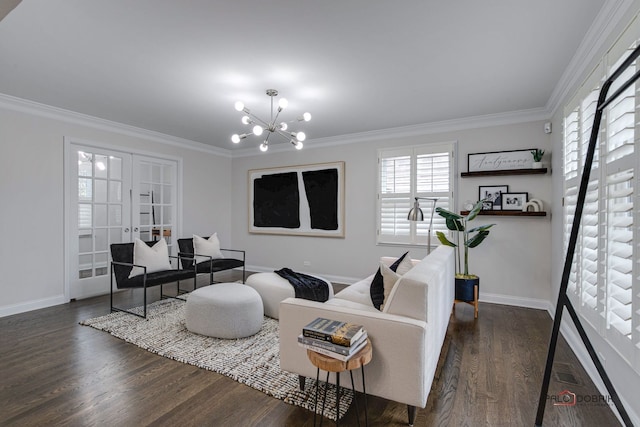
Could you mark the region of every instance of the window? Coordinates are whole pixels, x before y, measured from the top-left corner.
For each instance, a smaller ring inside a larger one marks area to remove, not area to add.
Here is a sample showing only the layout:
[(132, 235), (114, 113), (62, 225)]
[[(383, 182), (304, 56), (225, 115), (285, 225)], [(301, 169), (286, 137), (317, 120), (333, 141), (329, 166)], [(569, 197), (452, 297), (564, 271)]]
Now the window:
[[(453, 159), (454, 143), (446, 143), (385, 150), (380, 150), (378, 158), (379, 170), (377, 243), (388, 243), (426, 245), (430, 215), (433, 208), (433, 203), (425, 199), (419, 202), (425, 217), (424, 222), (412, 222), (407, 220), (407, 216), (413, 205), (414, 197), (423, 197), (438, 198), (437, 206), (452, 210), (454, 166)], [(446, 231), (445, 221), (436, 214), (433, 221), (431, 245), (438, 242), (435, 236), (435, 231)]]
[[(626, 90), (604, 110), (597, 141), (594, 161), (589, 177), (582, 219), (568, 287), (568, 294), (578, 312), (636, 370), (640, 373), (640, 289), (639, 246), (632, 243), (640, 237), (640, 198), (636, 187), (640, 170), (640, 154), (633, 148), (640, 136), (640, 114), (637, 109), (640, 86), (637, 82)], [(640, 28), (635, 21), (630, 26), (609, 51), (565, 108), (564, 122), (564, 237), (566, 250), (570, 233), (599, 91), (605, 77), (615, 71), (636, 47), (640, 36)], [(637, 70), (634, 62), (612, 86), (608, 93), (612, 94)]]

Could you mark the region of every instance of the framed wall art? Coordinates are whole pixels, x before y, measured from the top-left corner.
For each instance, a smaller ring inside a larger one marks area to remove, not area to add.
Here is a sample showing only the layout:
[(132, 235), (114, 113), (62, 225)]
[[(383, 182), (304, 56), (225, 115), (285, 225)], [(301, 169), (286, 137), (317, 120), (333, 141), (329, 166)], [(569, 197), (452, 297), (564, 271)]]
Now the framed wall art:
[(265, 169), (248, 170), (249, 192), (249, 233), (255, 233), (334, 237), (344, 237), (345, 230), (344, 223), (344, 162), (335, 162)]
[(493, 185), (491, 186), (479, 186), (479, 200), (488, 201), (492, 203), (490, 209), (485, 208), (483, 204), (483, 210), (502, 210), (502, 205), (503, 201), (502, 194), (508, 192), (508, 185)]
[(517, 150), (481, 153), (472, 153), (468, 154), (468, 172), (493, 171), (501, 170), (530, 169), (533, 167), (533, 157), (531, 153), (532, 149), (525, 149), (523, 150)]
[(520, 192), (516, 193), (502, 193), (502, 210), (508, 210), (521, 211), (525, 205), (528, 201), (528, 192)]

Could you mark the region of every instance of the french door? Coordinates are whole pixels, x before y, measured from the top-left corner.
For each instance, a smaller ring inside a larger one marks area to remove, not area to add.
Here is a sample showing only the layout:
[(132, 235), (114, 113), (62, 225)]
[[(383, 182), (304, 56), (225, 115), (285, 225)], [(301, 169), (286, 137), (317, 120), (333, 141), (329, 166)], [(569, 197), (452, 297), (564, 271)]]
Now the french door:
[(136, 237), (146, 241), (165, 239), (171, 249), (175, 246), (177, 161), (143, 156), (107, 149), (71, 143), (64, 147), (67, 156), (66, 169), (66, 219), (67, 223), (66, 248), (68, 295), (69, 299), (78, 299), (108, 293), (110, 280), (110, 245), (114, 243), (132, 242)]

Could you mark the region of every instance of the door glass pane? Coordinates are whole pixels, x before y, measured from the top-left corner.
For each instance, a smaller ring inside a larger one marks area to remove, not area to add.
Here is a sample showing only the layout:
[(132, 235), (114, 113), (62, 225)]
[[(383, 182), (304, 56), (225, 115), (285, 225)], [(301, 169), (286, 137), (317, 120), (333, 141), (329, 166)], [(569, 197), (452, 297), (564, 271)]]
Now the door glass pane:
[(94, 172), (94, 176), (100, 178), (107, 178), (107, 170), (108, 160), (107, 156), (103, 155), (95, 155), (94, 157), (95, 167)]
[(150, 164), (145, 162), (141, 162), (139, 166), (140, 166), (140, 171), (139, 169), (140, 175), (140, 180), (142, 183), (151, 181), (151, 173)]
[(112, 226), (121, 226), (122, 224), (122, 206), (120, 205), (110, 205), (109, 208), (109, 225)]
[(89, 153), (85, 153), (81, 151), (78, 151), (78, 176), (92, 177), (92, 167), (93, 165), (92, 160), (93, 156)]
[(172, 207), (170, 206), (163, 207), (162, 223), (165, 224), (171, 224), (172, 222), (171, 211), (172, 213)]
[(173, 181), (173, 167), (170, 165), (164, 165), (163, 170), (163, 178), (162, 183), (171, 185)]
[(105, 252), (95, 254), (94, 260), (95, 270), (95, 276), (103, 276), (109, 273), (108, 264), (108, 254)]
[(85, 234), (87, 235), (82, 235), (78, 236), (79, 242), (79, 253), (83, 253), (90, 252), (93, 250), (92, 245), (93, 240), (91, 234)]
[(121, 243), (123, 242), (122, 233), (122, 229), (120, 228), (111, 228), (109, 231), (110, 244), (117, 243)]
[(94, 221), (95, 219), (94, 226), (99, 227), (103, 227), (108, 225), (107, 222), (107, 205), (103, 204), (99, 205), (98, 204), (94, 205), (94, 212), (95, 214)]
[(112, 203), (121, 203), (122, 201), (122, 182), (118, 181), (110, 181), (109, 184), (109, 201)]
[(96, 179), (95, 182), (95, 200), (93, 201), (100, 203), (106, 203), (107, 201), (107, 181), (105, 180), (100, 180)]
[(95, 250), (98, 251), (106, 251), (107, 249), (107, 229), (105, 228), (100, 228), (102, 229), (97, 229), (94, 231), (95, 237)]
[(164, 185), (163, 188), (163, 192), (162, 203), (166, 204), (170, 204), (173, 203), (172, 196), (172, 187), (168, 185)]
[(162, 182), (162, 165), (157, 164), (153, 164), (151, 168), (152, 173), (151, 176), (151, 181), (154, 182)]
[(122, 179), (122, 159), (118, 157), (111, 156), (109, 159), (109, 163), (110, 167), (109, 172), (109, 176), (111, 179), (120, 180)]
[(90, 229), (92, 226), (92, 204), (87, 204), (82, 203), (78, 205), (78, 229)]
[(79, 201), (91, 201), (93, 196), (93, 191), (92, 184), (93, 180), (89, 178), (78, 178), (78, 197)]
[(79, 255), (79, 278), (85, 278), (92, 277), (92, 255), (91, 254), (87, 255)]

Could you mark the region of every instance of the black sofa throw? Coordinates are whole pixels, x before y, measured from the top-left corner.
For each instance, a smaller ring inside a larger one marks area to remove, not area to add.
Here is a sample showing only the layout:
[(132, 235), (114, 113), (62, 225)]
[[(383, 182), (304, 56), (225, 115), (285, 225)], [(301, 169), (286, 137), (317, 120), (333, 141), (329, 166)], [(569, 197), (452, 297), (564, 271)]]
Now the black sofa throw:
[(290, 282), (294, 289), (296, 298), (304, 299), (321, 302), (327, 301), (329, 297), (329, 293), (328, 284), (319, 278), (301, 273), (295, 272), (288, 268), (283, 268), (274, 272)]
[[(383, 276), (379, 267), (372, 281), (370, 288), (370, 294), (372, 302), (375, 308), (379, 310), (384, 302), (384, 287)], [(408, 252), (405, 252), (402, 256), (397, 259), (390, 267), (391, 270), (395, 272), (402, 261), (407, 256)]]

